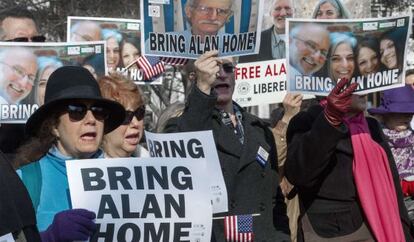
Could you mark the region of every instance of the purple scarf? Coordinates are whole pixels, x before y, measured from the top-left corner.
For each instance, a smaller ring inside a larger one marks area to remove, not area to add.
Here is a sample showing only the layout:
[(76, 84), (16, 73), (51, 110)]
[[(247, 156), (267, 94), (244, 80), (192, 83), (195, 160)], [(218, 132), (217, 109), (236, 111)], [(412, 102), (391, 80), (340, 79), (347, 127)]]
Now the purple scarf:
[(396, 163), (397, 168), (401, 179), (406, 179), (410, 181), (414, 180), (414, 132), (411, 130), (400, 131), (391, 130), (383, 127), (383, 131), (386, 137)]

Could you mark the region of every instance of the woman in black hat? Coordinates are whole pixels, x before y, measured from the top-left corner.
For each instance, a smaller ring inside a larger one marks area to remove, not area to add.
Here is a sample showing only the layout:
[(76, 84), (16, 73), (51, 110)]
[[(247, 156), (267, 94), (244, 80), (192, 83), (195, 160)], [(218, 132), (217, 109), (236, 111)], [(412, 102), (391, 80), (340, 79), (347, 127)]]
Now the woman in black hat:
[(26, 132), (29, 137), (28, 142), (20, 148), (17, 160), (20, 164), (27, 164), (33, 161), (38, 161), (22, 167), (22, 179), (29, 191), (36, 213), (38, 225), (43, 241), (62, 241), (85, 240), (95, 231), (95, 225), (93, 221), (95, 214), (83, 209), (70, 209), (65, 161), (73, 159), (97, 158), (103, 157), (103, 153), (99, 148), (103, 135), (111, 131), (120, 125), (124, 119), (125, 110), (119, 103), (102, 98), (97, 82), (89, 71), (82, 67), (66, 66), (60, 68), (53, 72), (48, 81), (45, 96), (45, 104), (35, 111), (26, 123)]

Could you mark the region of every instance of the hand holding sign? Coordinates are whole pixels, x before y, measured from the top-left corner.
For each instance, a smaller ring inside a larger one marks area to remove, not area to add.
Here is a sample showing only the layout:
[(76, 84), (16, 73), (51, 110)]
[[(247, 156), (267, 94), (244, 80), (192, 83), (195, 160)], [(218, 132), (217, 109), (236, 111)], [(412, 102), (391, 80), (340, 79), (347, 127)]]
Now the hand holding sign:
[(358, 85), (357, 83), (353, 83), (345, 88), (346, 84), (348, 84), (349, 80), (345, 78), (342, 78), (335, 87), (330, 93), (327, 98), (327, 105), (324, 111), (325, 116), (329, 123), (334, 126), (339, 126), (342, 121), (343, 116), (349, 111), (352, 101), (352, 93), (354, 92)]
[(216, 75), (220, 70), (218, 56), (217, 58), (218, 51), (214, 50), (213, 51), (209, 51), (202, 55), (196, 60), (194, 64), (196, 68), (197, 78), (197, 87), (203, 92), (208, 95), (209, 95), (213, 84), (216, 79)]
[(292, 117), (294, 117), (300, 110), (300, 109), (302, 102), (303, 96), (304, 95), (300, 94), (287, 93), (283, 101), (283, 106), (285, 111), (284, 115), (282, 119), (285, 123), (288, 123)]
[(54, 217), (53, 223), (49, 226), (47, 230), (41, 233), (41, 237), (43, 242), (49, 242), (60, 241), (64, 242), (68, 241), (81, 240), (83, 241), (88, 239), (96, 230), (96, 225), (93, 221), (96, 217), (95, 213), (84, 209), (70, 209), (57, 213)]

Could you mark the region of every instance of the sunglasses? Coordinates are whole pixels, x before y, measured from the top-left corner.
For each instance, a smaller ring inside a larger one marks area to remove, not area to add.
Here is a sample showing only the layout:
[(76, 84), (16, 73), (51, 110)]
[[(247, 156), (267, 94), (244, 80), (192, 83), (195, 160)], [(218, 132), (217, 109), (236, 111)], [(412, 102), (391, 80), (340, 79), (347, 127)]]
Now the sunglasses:
[(235, 66), (231, 63), (225, 63), (221, 64), (221, 66), (224, 72), (228, 73), (229, 74), (233, 73), (234, 71)]
[(134, 111), (126, 111), (125, 120), (124, 118), (123, 125), (127, 125), (131, 123), (134, 116), (135, 117), (136, 117), (138, 121), (142, 120), (144, 118), (145, 114), (145, 107), (143, 106), (141, 106)]
[(9, 42), (30, 42), (28, 41), (35, 42), (45, 42), (46, 38), (46, 37), (42, 35), (37, 35), (39, 36), (34, 36), (29, 38), (27, 37), (20, 37), (8, 40), (5, 41)]
[(95, 104), (88, 106), (84, 104), (68, 104), (66, 107), (66, 111), (68, 114), (70, 119), (74, 121), (81, 121), (86, 115), (89, 109), (92, 113), (95, 119), (99, 121), (103, 121), (107, 119), (109, 116), (109, 110), (101, 106), (99, 106)]

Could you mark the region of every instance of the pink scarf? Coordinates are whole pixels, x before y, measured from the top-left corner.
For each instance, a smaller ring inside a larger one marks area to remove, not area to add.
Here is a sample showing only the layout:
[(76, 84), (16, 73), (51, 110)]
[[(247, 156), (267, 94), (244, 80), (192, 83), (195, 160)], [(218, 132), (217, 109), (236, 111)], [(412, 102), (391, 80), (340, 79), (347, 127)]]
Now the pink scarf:
[(371, 138), (367, 122), (362, 112), (356, 116), (351, 118), (345, 118), (344, 122), (350, 130), (352, 143), (354, 153), (353, 168), (354, 179), (363, 210), (365, 214), (371, 229), (375, 237), (378, 242), (405, 242), (405, 238), (401, 222), (395, 188), (387, 156), (382, 147)]

